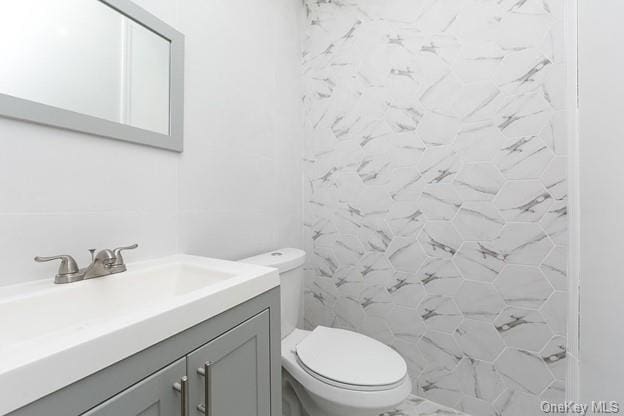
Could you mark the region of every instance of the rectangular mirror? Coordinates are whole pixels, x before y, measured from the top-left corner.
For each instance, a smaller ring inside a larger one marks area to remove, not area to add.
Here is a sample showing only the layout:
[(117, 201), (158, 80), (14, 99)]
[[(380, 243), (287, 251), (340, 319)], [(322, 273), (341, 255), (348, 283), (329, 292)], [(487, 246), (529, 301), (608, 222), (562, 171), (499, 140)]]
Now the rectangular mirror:
[(184, 39), (181, 34), (157, 18), (128, 0), (21, 0), (5, 4), (0, 19), (0, 93), (0, 115), (178, 151), (183, 149), (183, 81)]

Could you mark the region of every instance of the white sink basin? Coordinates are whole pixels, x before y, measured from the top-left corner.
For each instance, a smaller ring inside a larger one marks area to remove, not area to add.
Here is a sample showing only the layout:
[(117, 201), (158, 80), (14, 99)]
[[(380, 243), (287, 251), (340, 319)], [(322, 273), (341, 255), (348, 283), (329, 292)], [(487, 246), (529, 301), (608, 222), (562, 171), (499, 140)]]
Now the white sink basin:
[(185, 255), (177, 255), (163, 259), (128, 265), (128, 272), (64, 285), (55, 285), (52, 280), (40, 281), (19, 285), (0, 287), (0, 351), (0, 414), (5, 414), (108, 366), (279, 285), (277, 270), (246, 264)]

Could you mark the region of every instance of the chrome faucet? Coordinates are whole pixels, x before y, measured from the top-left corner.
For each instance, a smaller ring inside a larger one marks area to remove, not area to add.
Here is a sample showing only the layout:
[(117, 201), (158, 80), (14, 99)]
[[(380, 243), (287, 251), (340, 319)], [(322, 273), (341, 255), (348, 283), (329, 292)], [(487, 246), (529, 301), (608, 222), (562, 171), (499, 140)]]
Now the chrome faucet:
[(55, 278), (55, 283), (59, 284), (70, 283), (83, 280), (100, 277), (123, 272), (127, 270), (124, 260), (122, 256), (122, 251), (139, 248), (137, 243), (132, 245), (124, 247), (119, 247), (113, 250), (108, 249), (104, 249), (95, 254), (96, 249), (90, 249), (92, 260), (90, 265), (83, 269), (79, 269), (77, 264), (73, 257), (68, 255), (63, 255), (48, 257), (40, 257), (38, 256), (33, 259), (37, 262), (45, 262), (53, 260), (62, 260)]

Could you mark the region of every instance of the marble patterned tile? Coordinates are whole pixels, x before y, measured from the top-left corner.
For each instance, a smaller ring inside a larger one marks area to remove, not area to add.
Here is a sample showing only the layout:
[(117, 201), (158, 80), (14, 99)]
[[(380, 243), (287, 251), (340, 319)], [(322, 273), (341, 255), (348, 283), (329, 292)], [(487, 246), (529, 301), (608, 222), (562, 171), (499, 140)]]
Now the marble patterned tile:
[(428, 328), (447, 333), (452, 334), (463, 319), (463, 315), (459, 310), (452, 298), (439, 295), (433, 295), (425, 298), (418, 307), (418, 312), (420, 317)]
[(492, 162), (497, 154), (501, 144), (504, 140), (504, 136), (491, 120), (482, 122), (466, 124), (462, 128), (458, 133), (454, 142), (453, 146), (460, 156), (466, 163), (483, 162)]
[(507, 346), (525, 350), (537, 352), (541, 350), (551, 338), (553, 334), (545, 320), (537, 311), (512, 307), (508, 307), (498, 316), (494, 322), (494, 326), (504, 340)]
[(505, 262), (511, 264), (538, 265), (545, 258), (552, 248), (553, 244), (540, 226), (533, 223), (524, 224), (516, 223), (509, 223), (503, 229), (500, 236), (492, 243), (498, 250)]
[(502, 298), (498, 293), (492, 284), (488, 283), (475, 282), (471, 281), (465, 281), (456, 294), (455, 299), (460, 309), (464, 314), (468, 318), (492, 322), (504, 307), (504, 302)]
[(465, 241), (489, 241), (498, 237), (505, 223), (505, 219), (501, 215), (495, 205), (490, 202), (483, 201), (481, 202), (466, 202), (462, 204), (461, 208), (455, 217), (453, 223)]
[(379, 415), (380, 416), (467, 416), (460, 412), (428, 400), (415, 396), (411, 396), (407, 399), (395, 409), (390, 410)]
[(411, 273), (414, 273), (418, 271), (426, 258), (425, 253), (419, 243), (415, 238), (409, 239), (402, 237), (395, 237), (390, 244), (386, 252), (386, 255), (395, 270)]
[(545, 260), (541, 263), (540, 268), (555, 289), (556, 290), (568, 290), (567, 266), (568, 260), (568, 250), (566, 247), (556, 246), (551, 252)]
[(505, 255), (490, 243), (486, 242), (464, 242), (453, 260), (456, 265), (466, 279), (491, 282), (496, 278), (505, 265)]
[(540, 354), (544, 362), (546, 363), (556, 379), (560, 381), (565, 380), (568, 366), (567, 357), (567, 341), (565, 337), (557, 336), (551, 340), (541, 352)]
[(462, 204), (461, 200), (452, 184), (436, 184), (426, 186), (419, 201), (419, 205), (428, 220), (452, 220), (455, 215)]
[(503, 177), (494, 165), (485, 163), (476, 163), (472, 164), (466, 164), (455, 180), (454, 183), (461, 198), (465, 201), (491, 201), (495, 197), (505, 181)]
[(455, 332), (454, 336), (458, 344), (466, 356), (472, 359), (493, 362), (496, 358), (503, 350), (505, 346), (503, 340), (495, 328), (491, 323), (472, 319), (465, 319)]
[(543, 361), (539, 356), (526, 351), (507, 348), (496, 361), (495, 364), (497, 370), (504, 380), (509, 389), (518, 389), (521, 391), (535, 395), (539, 394), (552, 383), (553, 377)]
[(500, 191), (494, 202), (500, 211), (505, 220), (517, 222), (536, 222), (540, 220), (548, 210), (553, 203), (553, 198), (546, 190), (541, 182), (536, 180), (508, 181)]
[(461, 388), (464, 394), (474, 398), (484, 400), (488, 402), (495, 400), (504, 389), (502, 380), (493, 364), (469, 358), (464, 358), (460, 363), (457, 370)]
[(500, 274), (494, 282), (494, 284), (501, 294), (505, 302), (509, 305), (519, 307), (538, 309), (548, 298), (553, 291), (552, 287), (538, 268), (533, 266), (513, 265), (508, 265)]
[(442, 258), (449, 258), (454, 256), (461, 244), (461, 239), (451, 222), (428, 222), (419, 236), (419, 241), (428, 256)]
[[(565, 389), (558, 361), (547, 364), (566, 335), (568, 218), (567, 213), (567, 144), (570, 126), (566, 107), (563, 0), (425, 0), (345, 2), (304, 0), (302, 47), (304, 142), (305, 248), (309, 255), (305, 270), (305, 325), (309, 328), (319, 324), (339, 326), (370, 335), (392, 346), (406, 358), (416, 392), (475, 416), (531, 415), (542, 397), (561, 397)], [(457, 413), (414, 397), (385, 416), (439, 415)], [(505, 391), (494, 397), (495, 378), (503, 376)], [(511, 352), (522, 350), (530, 359)]]
[(518, 138), (514, 137), (501, 143), (496, 160), (497, 166), (507, 179), (538, 179), (554, 156), (552, 152), (540, 138), (536, 136), (527, 136)]
[(445, 295), (450, 296), (454, 295), (463, 282), (463, 277), (453, 262), (447, 259), (433, 258), (428, 258), (420, 269), (416, 274), (416, 278), (422, 283), (427, 293), (435, 295)]

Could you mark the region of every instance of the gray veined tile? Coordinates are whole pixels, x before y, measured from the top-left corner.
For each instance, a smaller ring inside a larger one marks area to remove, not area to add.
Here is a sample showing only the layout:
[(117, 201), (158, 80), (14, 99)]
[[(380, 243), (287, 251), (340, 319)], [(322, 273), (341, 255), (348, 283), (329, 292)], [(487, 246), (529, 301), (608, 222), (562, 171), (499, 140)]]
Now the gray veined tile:
[(419, 100), (427, 109), (431, 111), (449, 115), (453, 115), (454, 111), (452, 107), (452, 104), (457, 97), (462, 85), (461, 81), (451, 72), (449, 71), (440, 78), (436, 80), (424, 88)]
[(466, 202), (464, 203), (453, 221), (454, 225), (465, 240), (480, 241), (487, 241), (492, 240), (498, 237), (505, 223), (505, 221), (496, 208), (491, 202), (482, 201), (484, 202)]
[(310, 263), (316, 271), (318, 276), (323, 277), (332, 278), (339, 266), (334, 254), (329, 248), (322, 247), (318, 247), (313, 251), (311, 258)]
[(390, 102), (386, 102), (385, 120), (396, 133), (400, 133), (415, 132), (424, 115), (422, 109), (416, 106), (403, 105)]
[(428, 328), (447, 333), (453, 333), (463, 318), (462, 314), (459, 310), (451, 297), (436, 295), (426, 297), (421, 303), (418, 308), (418, 312), (422, 320)]
[(394, 274), (386, 288), (387, 291), (390, 295), (393, 303), (397, 305), (415, 308), (426, 295), (425, 289), (417, 275), (402, 272), (398, 272)]
[(315, 247), (330, 247), (334, 246), (339, 235), (338, 230), (330, 219), (321, 219), (310, 225), (311, 238)]
[(463, 2), (466, 6), (460, 12), (450, 29), (456, 35), (470, 45), (481, 45), (490, 43), (495, 37), (496, 31), (504, 14), (504, 10), (498, 5), (498, 2), (481, 2), (477, 3), (467, 2)]
[(568, 151), (567, 148), (569, 135), (568, 131), (570, 127), (568, 120), (568, 113), (565, 111), (556, 111), (552, 116), (541, 132), (540, 137), (549, 148), (557, 155), (567, 155)]
[(502, 143), (497, 157), (497, 165), (501, 172), (509, 179), (535, 179), (540, 177), (542, 173), (553, 157), (553, 153), (539, 137), (535, 136), (526, 136), (521, 138), (516, 137), (507, 140)]
[(451, 183), (461, 167), (461, 161), (459, 156), (452, 146), (440, 146), (428, 148), (419, 166), (425, 184)]
[(497, 398), (504, 389), (503, 383), (493, 364), (466, 357), (460, 363), (457, 370), (457, 375), (459, 378), (461, 389), (467, 395), (472, 397), (490, 402)]
[(553, 377), (543, 361), (539, 356), (526, 351), (507, 348), (496, 361), (496, 368), (503, 378), (507, 386), (511, 389), (518, 389), (524, 392), (535, 395), (539, 394), (553, 381)]
[(360, 326), (358, 332), (360, 332), (388, 345), (392, 344), (394, 337), (392, 332), (389, 328), (386, 320), (382, 317), (372, 315), (367, 312), (367, 317), (363, 321)]
[(559, 292), (557, 291), (547, 300), (540, 310), (540, 312), (550, 327), (556, 335), (565, 335), (566, 333), (567, 318), (568, 296), (567, 292)]
[(419, 163), (426, 149), (425, 145), (415, 132), (397, 133), (391, 132), (380, 137), (372, 138), (365, 137), (363, 146), (366, 153), (377, 154), (384, 154), (388, 155), (392, 163), (393, 167), (406, 167), (413, 166)]
[(398, 352), (405, 359), (409, 375), (412, 380), (417, 380), (420, 375), (427, 365), (428, 361), (423, 355), (415, 344), (403, 340), (399, 338), (395, 338), (393, 343), (389, 345)]
[(564, 291), (568, 289), (567, 267), (568, 259), (568, 248), (559, 246), (554, 248), (541, 265), (540, 268), (555, 289)]
[(467, 123), (472, 122), (477, 122), (490, 121), (498, 111), (501, 104), (501, 94), (498, 88), (490, 82), (482, 82), (478, 83), (472, 83), (465, 85), (462, 89), (453, 107), (462, 121)]
[(548, 366), (557, 380), (561, 380), (562, 381), (566, 379), (567, 368), (568, 364), (567, 361), (566, 338), (562, 336), (559, 336), (552, 339), (540, 353), (541, 357)]
[(469, 162), (491, 162), (494, 158), (501, 146), (505, 138), (491, 120), (483, 122), (465, 125), (459, 132), (453, 145), (455, 149), (464, 161)]
[(449, 258), (455, 255), (461, 244), (462, 240), (452, 224), (449, 222), (428, 222), (419, 236), (419, 240), (427, 255), (440, 258)]
[(514, 138), (532, 136), (538, 135), (550, 119), (553, 113), (553, 109), (540, 92), (531, 93), (508, 97), (506, 101), (497, 114), (498, 127), (506, 137)]
[(451, 184), (437, 184), (433, 185), (427, 185), (424, 190), (420, 202), (420, 207), (428, 220), (451, 220), (455, 215), (461, 205), (461, 201), (453, 185)]
[(494, 198), (504, 183), (504, 178), (498, 171), (494, 165), (486, 163), (475, 163), (473, 164), (466, 164), (456, 178), (454, 184), (459, 194), (463, 201), (489, 201)]
[(538, 268), (533, 266), (515, 265), (507, 265), (494, 282), (495, 285), (503, 296), (506, 303), (512, 306), (537, 309), (545, 302), (553, 291), (552, 287)]
[(423, 142), (429, 146), (434, 145), (445, 145), (451, 143), (455, 138), (461, 126), (461, 122), (458, 118), (454, 117), (427, 111), (424, 116), (416, 131), (417, 134), (422, 138)]
[(414, 273), (417, 272), (425, 260), (425, 254), (421, 246), (415, 238), (394, 237), (386, 252), (388, 258), (396, 270), (401, 271)]
[(355, 298), (358, 296), (364, 281), (358, 266), (352, 265), (341, 267), (334, 273), (333, 281), (341, 296)]
[[(497, 83), (502, 92), (509, 94), (517, 94), (530, 92), (540, 88), (543, 84), (547, 67), (552, 64), (539, 50), (532, 48), (528, 48), (507, 55), (503, 60), (501, 65), (497, 74)], [(528, 27), (529, 31), (534, 27)], [(537, 43), (541, 43), (543, 37)]]
[(505, 265), (505, 258), (502, 252), (497, 251), (497, 248), (489, 243), (477, 242), (464, 242), (453, 260), (456, 265), (466, 279), (491, 282), (496, 278)]
[(466, 396), (458, 403), (458, 409), (468, 415), (491, 416), (501, 416), (498, 412), (493, 406), (492, 404), (486, 401), (467, 396)]
[(480, 320), (492, 322), (503, 308), (505, 305), (503, 300), (492, 284), (468, 281), (465, 281), (457, 293), (455, 297), (456, 302), (466, 318), (470, 318)]
[(448, 30), (459, 14), (464, 9), (465, 4), (457, 0), (452, 1), (436, 2), (428, 7), (423, 7), (419, 14), (417, 16), (415, 23), (415, 27), (424, 32), (438, 33), (442, 33)]
[(470, 319), (465, 319), (456, 331), (454, 335), (457, 342), (464, 354), (472, 359), (493, 362), (496, 358), (503, 350), (505, 346), (502, 339), (492, 324), (488, 322)]
[(339, 172), (335, 178), (335, 190), (336, 198), (339, 202), (348, 203), (357, 200), (360, 194), (368, 190), (360, 177), (356, 172)]
[[(454, 406), (462, 395), (461, 387), (458, 380), (455, 372), (444, 368), (435, 368), (433, 369), (426, 369), (420, 376), (416, 382), (418, 395), (426, 398), (436, 403), (440, 403), (447, 406)], [(436, 411), (432, 414), (440, 413)]]
[(334, 309), (337, 298), (336, 294), (337, 292), (331, 279), (316, 277), (311, 279), (307, 277), (304, 294), (305, 296), (304, 306), (306, 319), (319, 325), (330, 325), (335, 317)]
[(357, 236), (364, 246), (366, 250), (375, 252), (384, 253), (389, 246), (392, 240), (392, 233), (384, 221), (377, 221), (363, 222), (358, 224), (358, 228), (356, 231)]
[(540, 181), (534, 180), (525, 180), (521, 181), (511, 181), (506, 183), (500, 191), (494, 202), (503, 216), (507, 221), (524, 222), (536, 222), (540, 220), (553, 203), (553, 198), (546, 190)]
[(541, 414), (539, 398), (536, 396), (517, 389), (508, 389), (500, 395), (494, 403), (494, 405), (497, 411), (497, 416), (520, 416), (539, 415)]
[(567, 157), (555, 157), (547, 168), (542, 177), (542, 181), (548, 192), (556, 199), (560, 200), (566, 197), (568, 193), (567, 176), (567, 165), (568, 161)]
[(566, 386), (564, 381), (556, 380), (544, 391), (540, 397), (541, 400), (550, 402), (551, 403), (564, 403), (566, 396)]
[(422, 284), (429, 294), (452, 296), (458, 289), (463, 281), (463, 278), (455, 265), (451, 260), (436, 258), (428, 258), (415, 276)]
[(362, 181), (366, 185), (384, 185), (390, 182), (393, 168), (393, 161), (389, 154), (381, 154), (377, 155), (366, 155), (358, 166), (356, 170)]
[(386, 220), (393, 234), (396, 236), (408, 237), (416, 235), (421, 231), (425, 224), (425, 217), (419, 202), (407, 201), (409, 202), (394, 202), (391, 206), (387, 215)]
[(492, 243), (498, 250), (505, 262), (512, 264), (539, 265), (550, 251), (553, 246), (550, 240), (539, 225), (534, 223), (510, 223), (504, 227), (499, 237)]
[(361, 192), (353, 202), (353, 204), (347, 204), (349, 213), (352, 217), (366, 221), (367, 220), (383, 219), (388, 213), (393, 202), (385, 187), (379, 186), (369, 186), (365, 191)]
[(557, 245), (567, 246), (569, 241), (568, 234), (568, 217), (567, 198), (555, 201), (554, 203), (546, 213), (540, 222), (544, 230), (553, 241)]
[(334, 252), (339, 264), (345, 266), (358, 264), (359, 260), (364, 256), (365, 252), (364, 247), (357, 237), (353, 235), (340, 235), (335, 239)]
[(500, 314), (494, 322), (495, 327), (505, 341), (508, 346), (512, 347), (536, 352), (541, 350), (552, 336), (552, 332), (541, 315), (536, 311), (512, 307), (508, 307)]
[(425, 332), (426, 329), (418, 311), (416, 309), (401, 307), (394, 307), (385, 317), (388, 322), (389, 326), (395, 337), (414, 344), (418, 342), (420, 338)]
[(393, 276), (394, 272), (392, 265), (382, 253), (376, 252), (369, 252), (360, 261), (357, 269), (361, 276), (364, 283), (368, 285), (385, 285), (389, 283), (392, 276)]
[(477, 43), (463, 45), (459, 57), (453, 66), (453, 69), (460, 79), (467, 83), (474, 82), (491, 80), (494, 74), (497, 70), (504, 57), (504, 52), (493, 42)]
[(451, 335), (435, 331), (427, 330), (417, 345), (419, 349), (427, 360), (430, 367), (441, 366), (450, 371), (454, 369), (462, 358), (462, 353)]
[(373, 285), (369, 286), (365, 285), (361, 291), (358, 300), (367, 315), (367, 318), (372, 316), (379, 317), (383, 317), (394, 308), (391, 298), (386, 289), (385, 286), (377, 285)]
[(409, 167), (407, 168), (398, 168), (393, 171), (392, 178), (390, 182), (387, 186), (390, 196), (396, 201), (418, 201), (420, 198), (425, 185), (425, 180), (421, 175), (419, 169), (415, 167)]
[(337, 299), (334, 311), (336, 315), (336, 319), (340, 321), (333, 324), (341, 328), (350, 330), (358, 328), (366, 318), (366, 314), (358, 298), (350, 297), (342, 297)]

